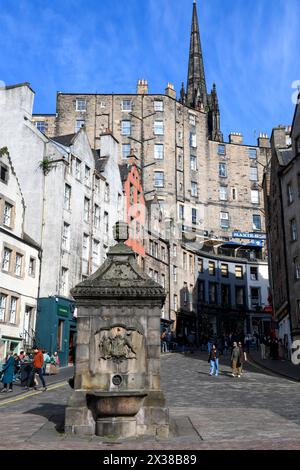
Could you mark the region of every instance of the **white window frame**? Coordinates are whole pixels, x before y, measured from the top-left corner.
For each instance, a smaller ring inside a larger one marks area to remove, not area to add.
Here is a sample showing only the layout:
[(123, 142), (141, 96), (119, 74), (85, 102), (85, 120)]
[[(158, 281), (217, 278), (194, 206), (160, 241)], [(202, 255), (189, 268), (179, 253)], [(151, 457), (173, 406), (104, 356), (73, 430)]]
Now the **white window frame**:
[(3, 225), (8, 226), (6, 227), (11, 227), (12, 219), (12, 217), (13, 205), (5, 201), (4, 205), (3, 220)]
[(35, 124), (36, 128), (42, 133), (45, 134), (46, 126), (46, 122), (44, 121), (36, 121)]
[(9, 323), (12, 324), (16, 324), (17, 307), (18, 299), (18, 298), (12, 296), (10, 299), (9, 314)]
[(89, 254), (89, 235), (88, 235), (84, 233), (83, 235), (82, 250), (82, 258), (86, 260), (88, 260)]
[(163, 160), (164, 158), (164, 144), (158, 143), (156, 144), (154, 144), (154, 159), (159, 160)]
[(63, 224), (62, 244), (62, 249), (65, 251), (69, 252), (70, 250), (70, 224), (69, 224), (65, 222)]
[(121, 135), (128, 136), (132, 135), (131, 134), (131, 120), (122, 120), (121, 123)]
[(72, 189), (70, 185), (66, 184), (65, 183), (64, 200), (64, 207), (66, 210), (70, 210), (71, 204), (71, 195)]
[[(221, 211), (220, 214), (220, 227), (223, 229), (227, 228), (226, 229), (230, 227), (229, 213)], [(227, 221), (227, 224), (224, 223), (224, 221)]]
[(85, 120), (82, 119), (78, 120), (80, 119), (76, 119), (75, 128), (75, 133), (77, 133), (81, 128), (85, 126)]
[(10, 264), (11, 260), (12, 250), (6, 247), (4, 247), (2, 263), (2, 270), (6, 272), (9, 272), (10, 268)]
[(164, 135), (164, 121), (162, 120), (155, 120), (154, 123), (154, 135)]
[(15, 269), (14, 271), (15, 275), (19, 276), (19, 278), (22, 274), (22, 273), (23, 255), (19, 253), (16, 253), (15, 262)]
[(260, 203), (259, 190), (251, 190), (251, 203), (254, 204), (258, 204)]
[(190, 147), (193, 148), (197, 148), (197, 137), (196, 133), (192, 132), (190, 132)]
[[(253, 230), (257, 231), (261, 231), (262, 226), (261, 221), (261, 216), (258, 214), (253, 214)], [(259, 228), (257, 225), (254, 220), (255, 217), (259, 217)]]
[(165, 184), (165, 176), (163, 171), (155, 171), (154, 174), (154, 187), (159, 188), (164, 188)]
[(258, 168), (256, 167), (250, 167), (250, 181), (258, 182), (256, 181), (258, 181)]
[(99, 205), (95, 204), (94, 205), (94, 226), (97, 230), (98, 229), (100, 228), (101, 210)]
[(248, 151), (248, 155), (250, 159), (257, 159), (257, 150), (253, 148), (249, 148)]
[(197, 171), (197, 157), (193, 155), (190, 155), (190, 169), (193, 171)]
[(99, 265), (100, 263), (100, 241), (96, 239), (93, 239), (93, 262), (94, 264)]
[(0, 322), (4, 322), (5, 320), (6, 312), (6, 308), (8, 296), (5, 294), (1, 292), (0, 295)]
[[(227, 164), (223, 162), (219, 162), (219, 177), (223, 178), (227, 178), (228, 177), (227, 170)], [(225, 171), (221, 170), (224, 169)]]
[(189, 124), (193, 126), (197, 125), (196, 124), (196, 116), (194, 114), (190, 113), (189, 114)]
[(129, 157), (130, 157), (131, 151), (131, 144), (125, 143), (127, 144), (122, 144), (122, 159), (125, 160)]
[(191, 196), (193, 197), (197, 197), (198, 195), (198, 186), (197, 182), (193, 182), (192, 180), (191, 185)]
[(64, 267), (62, 267), (61, 270), (61, 290), (62, 294), (66, 296), (68, 295), (69, 277), (69, 269)]
[(87, 108), (87, 101), (86, 99), (78, 98), (76, 100), (76, 111), (85, 112), (86, 112)]
[(82, 163), (80, 159), (76, 158), (74, 160), (74, 174), (75, 178), (79, 181), (81, 180), (81, 165)]
[(89, 223), (90, 219), (90, 199), (86, 197), (84, 199), (84, 222)]
[(220, 186), (219, 191), (219, 195), (220, 201), (227, 201), (228, 199), (228, 188), (224, 186)]
[(86, 165), (85, 164), (85, 168), (84, 181), (87, 186), (90, 186), (91, 168)]
[(130, 99), (123, 99), (122, 102), (122, 111), (125, 112), (132, 112), (132, 100)]
[(157, 112), (163, 112), (164, 110), (164, 102), (161, 100), (154, 100), (154, 111)]
[(192, 208), (191, 210), (192, 218), (192, 225), (197, 225), (197, 210), (196, 208)]

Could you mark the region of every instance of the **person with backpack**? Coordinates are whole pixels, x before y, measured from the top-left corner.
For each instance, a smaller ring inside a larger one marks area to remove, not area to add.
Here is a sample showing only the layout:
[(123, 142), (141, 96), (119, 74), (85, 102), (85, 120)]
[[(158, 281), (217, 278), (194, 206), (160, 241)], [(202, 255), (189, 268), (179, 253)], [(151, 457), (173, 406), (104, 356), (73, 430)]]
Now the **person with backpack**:
[(216, 346), (216, 345), (213, 344), (209, 355), (208, 361), (210, 364), (210, 376), (213, 376), (215, 373), (215, 377), (219, 375), (219, 352)]

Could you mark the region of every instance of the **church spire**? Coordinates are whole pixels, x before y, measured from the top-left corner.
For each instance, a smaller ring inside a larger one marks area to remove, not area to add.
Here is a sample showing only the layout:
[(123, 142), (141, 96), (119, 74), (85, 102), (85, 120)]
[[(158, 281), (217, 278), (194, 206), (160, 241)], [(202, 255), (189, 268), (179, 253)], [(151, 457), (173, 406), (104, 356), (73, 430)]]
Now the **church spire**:
[(206, 109), (207, 105), (207, 92), (203, 59), (202, 52), (198, 19), (197, 12), (196, 0), (193, 1), (193, 11), (190, 46), (189, 61), (186, 102), (187, 105), (198, 109), (202, 104)]

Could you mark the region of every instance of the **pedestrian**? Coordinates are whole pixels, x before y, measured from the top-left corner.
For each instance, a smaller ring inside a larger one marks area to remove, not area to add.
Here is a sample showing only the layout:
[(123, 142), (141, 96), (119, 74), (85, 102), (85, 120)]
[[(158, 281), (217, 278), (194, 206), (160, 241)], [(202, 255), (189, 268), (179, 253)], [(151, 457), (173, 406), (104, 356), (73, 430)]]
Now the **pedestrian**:
[(187, 337), (188, 344), (190, 351), (191, 355), (192, 354), (194, 353), (195, 345), (195, 332), (191, 331)]
[(2, 368), (3, 375), (2, 380), (4, 387), (1, 391), (1, 393), (6, 392), (11, 392), (13, 391), (13, 387), (14, 367), (15, 362), (14, 360), (13, 353), (14, 352), (10, 351), (7, 356), (6, 362), (5, 363)]
[(44, 376), (47, 372), (46, 371), (47, 364), (50, 364), (51, 363), (51, 359), (49, 353), (47, 351), (43, 351), (43, 356), (44, 362), (42, 370), (43, 368), (43, 374)]
[(236, 377), (240, 378), (240, 374), (237, 368), (237, 366), (240, 362), (240, 350), (238, 347), (236, 342), (233, 342), (233, 347), (231, 355), (231, 359), (232, 375), (233, 377), (238, 376)]
[[(27, 384), (26, 390), (28, 390), (31, 385), (32, 379), (34, 376), (34, 374), (38, 374), (43, 386), (43, 391), (46, 391), (47, 389), (44, 378), (42, 373), (42, 369), (44, 362), (43, 354), (41, 349), (35, 349), (34, 351), (33, 368), (28, 379)], [(34, 389), (36, 389), (36, 386), (34, 386)]]
[(166, 328), (164, 328), (162, 333), (161, 336), (161, 353), (163, 353), (168, 352), (166, 338)]
[(267, 340), (266, 336), (261, 336), (260, 339), (260, 347), (261, 355), (261, 359), (264, 360), (266, 359), (266, 348)]
[(215, 376), (218, 376), (219, 374), (219, 352), (216, 346), (217, 345), (212, 345), (212, 347), (209, 356), (208, 361), (210, 364), (210, 376), (213, 376), (215, 371)]
[(18, 354), (15, 353), (13, 356), (14, 360), (14, 374), (13, 381), (19, 381), (20, 379), (20, 360)]
[(170, 353), (171, 350), (172, 336), (172, 333), (170, 329), (168, 329), (166, 333), (166, 337), (167, 349)]
[(237, 364), (239, 376), (243, 374), (244, 363), (247, 361), (247, 357), (246, 352), (245, 352), (241, 342), (239, 342), (238, 345), (238, 347), (240, 351), (240, 358), (238, 364)]
[(25, 356), (25, 352), (23, 351), (24, 350), (20, 351), (19, 358), (21, 362), (23, 360)]

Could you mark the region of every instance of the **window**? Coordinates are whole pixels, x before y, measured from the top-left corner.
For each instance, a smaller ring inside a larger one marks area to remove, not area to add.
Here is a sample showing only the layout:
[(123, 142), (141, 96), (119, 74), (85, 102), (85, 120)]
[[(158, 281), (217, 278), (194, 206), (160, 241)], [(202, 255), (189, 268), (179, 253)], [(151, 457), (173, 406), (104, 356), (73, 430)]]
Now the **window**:
[(93, 260), (94, 264), (99, 265), (100, 263), (100, 242), (98, 240), (94, 239), (93, 242)]
[(85, 164), (85, 168), (84, 181), (87, 186), (90, 186), (90, 178), (91, 172), (90, 168), (86, 165)]
[(7, 299), (7, 295), (0, 293), (0, 322), (4, 322), (5, 321), (6, 305)]
[(37, 121), (36, 120), (35, 125), (39, 131), (43, 133), (44, 135), (45, 133), (46, 128), (45, 121)]
[(288, 204), (292, 204), (294, 201), (293, 188), (291, 183), (287, 185), (287, 190)]
[(244, 304), (244, 288), (239, 286), (238, 288), (237, 285), (235, 289), (236, 293), (236, 305), (239, 306), (243, 306)]
[(250, 277), (251, 281), (258, 281), (258, 268), (256, 267), (250, 267)]
[(257, 190), (251, 190), (251, 200), (252, 204), (259, 204), (259, 191)]
[(225, 229), (229, 228), (230, 224), (229, 223), (229, 213), (225, 212), (221, 212), (220, 215), (220, 227), (224, 229)]
[(158, 243), (156, 242), (154, 242), (154, 247), (153, 245), (154, 251), (154, 257), (157, 258), (158, 258)]
[(178, 299), (177, 295), (174, 295), (173, 300), (173, 304), (175, 312), (176, 311), (178, 310)]
[(9, 323), (14, 324), (16, 323), (16, 319), (17, 303), (18, 299), (14, 297), (11, 297), (10, 303), (9, 314)]
[(109, 229), (109, 217), (107, 212), (104, 212), (104, 226), (105, 234), (108, 235)]
[(163, 188), (164, 186), (164, 173), (162, 172), (155, 172), (154, 175), (154, 186), (156, 187)]
[(126, 99), (122, 101), (122, 111), (124, 111), (128, 112), (132, 111), (132, 101), (127, 99)]
[(183, 252), (183, 269), (186, 270), (187, 268), (187, 253), (185, 252)]
[(197, 184), (196, 182), (191, 182), (191, 196), (196, 197), (197, 197), (198, 193), (198, 189)]
[(154, 158), (156, 159), (163, 160), (164, 158), (164, 145), (162, 144), (155, 144), (154, 147)]
[(251, 306), (252, 308), (256, 308), (256, 307), (260, 306), (260, 289), (258, 288), (251, 288)]
[(250, 159), (256, 159), (257, 157), (257, 153), (256, 149), (248, 149), (248, 155)]
[(62, 249), (65, 251), (70, 251), (70, 226), (69, 224), (64, 222), (63, 227), (62, 244)]
[(131, 154), (131, 144), (122, 144), (122, 159), (127, 159)]
[(182, 166), (182, 155), (180, 154), (179, 153), (177, 158), (178, 164), (178, 168), (180, 168), (181, 170)]
[(221, 276), (224, 277), (228, 278), (229, 274), (229, 269), (228, 264), (226, 264), (222, 263), (221, 266)]
[(216, 267), (215, 262), (211, 261), (209, 261), (208, 266), (209, 275), (214, 276), (215, 276), (215, 271)]
[(74, 170), (75, 178), (80, 181), (81, 177), (81, 161), (77, 158), (75, 158), (74, 163)]
[(63, 336), (64, 324), (64, 320), (59, 319), (58, 321), (57, 336), (57, 351), (61, 351), (63, 347)]
[(64, 207), (66, 210), (70, 210), (71, 196), (71, 187), (69, 185), (65, 184), (64, 199)]
[(106, 181), (105, 186), (104, 201), (107, 202), (109, 202), (110, 194), (110, 189), (109, 182), (108, 184)]
[(11, 258), (12, 250), (8, 249), (9, 248), (4, 248), (2, 264), (2, 270), (8, 272), (10, 268), (10, 262)]
[(9, 174), (8, 169), (5, 164), (0, 164), (0, 180), (5, 183), (9, 182), (8, 181), (8, 176)]
[(85, 120), (76, 120), (75, 130), (76, 134), (81, 128), (85, 126)]
[(296, 241), (297, 239), (297, 230), (296, 219), (292, 219), (290, 222), (291, 239), (292, 241)]
[(173, 266), (173, 280), (176, 284), (177, 280), (177, 267), (175, 266)]
[(198, 259), (198, 273), (203, 273), (204, 267), (203, 263), (203, 259), (199, 258)]
[(189, 121), (190, 125), (195, 126), (196, 124), (196, 116), (193, 114), (189, 113)]
[(197, 210), (194, 208), (192, 208), (192, 224), (195, 225), (197, 224)]
[(180, 220), (184, 220), (184, 207), (183, 205), (179, 205), (179, 218)]
[(230, 305), (230, 286), (226, 284), (221, 284), (221, 304), (224, 305)]
[(237, 265), (235, 267), (235, 275), (237, 279), (243, 279), (243, 266)]
[(190, 157), (190, 169), (193, 171), (197, 171), (197, 157), (192, 155)]
[(154, 111), (158, 112), (162, 112), (164, 109), (163, 105), (163, 101), (159, 100), (155, 100), (154, 103)]
[(165, 261), (166, 259), (166, 251), (164, 246), (162, 246), (161, 249), (161, 257), (162, 261)]
[(183, 287), (184, 296), (184, 303), (186, 304), (188, 301), (188, 285), (185, 281), (184, 284), (184, 289)]
[(89, 199), (85, 197), (84, 200), (84, 221), (88, 223), (89, 222), (90, 208), (90, 201)]
[(165, 274), (161, 274), (161, 284), (164, 289), (166, 286), (166, 279)]
[(232, 201), (237, 200), (237, 189), (233, 187), (231, 189), (232, 200), (234, 200)]
[(15, 275), (20, 276), (21, 276), (22, 272), (22, 266), (23, 256), (21, 254), (17, 253), (16, 252), (15, 263), (15, 269), (14, 271)]
[(257, 182), (258, 180), (258, 171), (257, 167), (250, 167), (250, 181), (253, 181)]
[(219, 176), (223, 178), (227, 178), (227, 167), (226, 163), (219, 163)]
[(300, 279), (300, 268), (299, 257), (295, 257), (294, 260), (295, 275), (295, 279), (297, 280)]
[(76, 99), (76, 111), (86, 111), (87, 107), (87, 103), (85, 99)]
[(68, 284), (69, 270), (66, 268), (62, 267), (61, 276), (61, 291), (63, 295), (67, 296), (68, 294)]
[(33, 277), (35, 277), (36, 263), (36, 262), (35, 258), (31, 257), (30, 258), (29, 263), (28, 274)]
[(154, 247), (153, 240), (149, 240), (149, 252), (152, 257), (154, 252)]
[(203, 303), (205, 302), (205, 285), (204, 281), (198, 281), (198, 302)]
[(5, 202), (4, 207), (3, 220), (3, 224), (8, 227), (11, 227), (12, 220), (12, 216), (13, 206), (7, 202)]
[(220, 200), (223, 201), (227, 201), (228, 197), (227, 187), (221, 186), (220, 185), (219, 192)]
[(99, 179), (96, 175), (95, 178), (94, 182), (95, 186), (95, 192), (98, 196), (100, 193), (100, 177)]
[(226, 155), (226, 146), (222, 144), (219, 144), (218, 147), (218, 154), (221, 155)]
[(212, 304), (217, 304), (217, 284), (215, 283), (211, 283), (210, 281), (209, 286), (209, 303)]
[(99, 206), (95, 204), (94, 207), (94, 225), (96, 229), (100, 228), (100, 208)]
[(193, 274), (194, 272), (194, 259), (193, 255), (189, 255), (189, 265), (190, 273)]
[(177, 257), (177, 245), (175, 244), (173, 244), (173, 256), (176, 257)]
[(87, 260), (89, 255), (89, 236), (86, 234), (84, 234), (83, 237), (83, 242), (82, 257)]
[(154, 134), (157, 135), (164, 135), (164, 122), (161, 120), (155, 120), (154, 123)]
[(260, 231), (261, 229), (261, 216), (259, 215), (254, 214), (253, 217), (253, 230)]
[(195, 148), (197, 147), (197, 138), (196, 134), (191, 132), (190, 135), (190, 147)]
[(124, 135), (131, 135), (131, 121), (129, 120), (123, 120), (121, 123), (121, 134)]
[(154, 272), (153, 278), (155, 282), (158, 282), (158, 273), (159, 272), (155, 271)]

